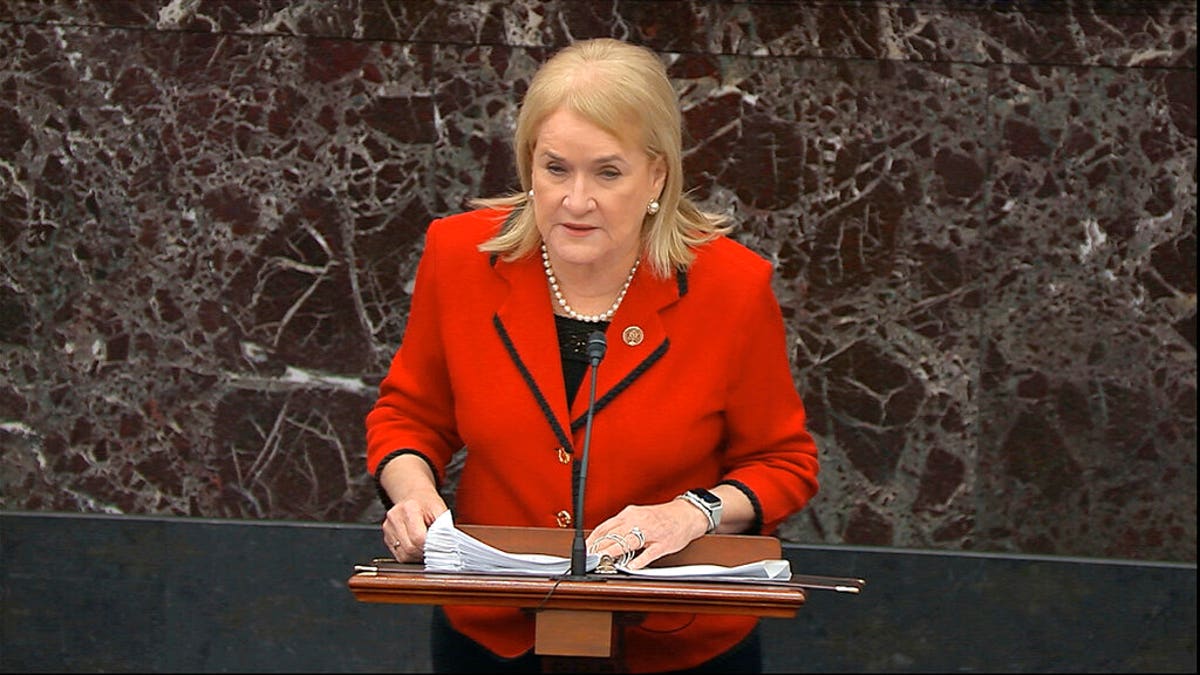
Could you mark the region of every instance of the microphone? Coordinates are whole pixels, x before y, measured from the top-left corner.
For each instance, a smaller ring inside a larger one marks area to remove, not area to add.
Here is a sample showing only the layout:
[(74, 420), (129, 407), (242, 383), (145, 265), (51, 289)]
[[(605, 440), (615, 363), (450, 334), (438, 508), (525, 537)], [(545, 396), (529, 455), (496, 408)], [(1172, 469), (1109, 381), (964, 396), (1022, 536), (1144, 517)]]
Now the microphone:
[(596, 384), (598, 367), (606, 352), (606, 339), (603, 331), (593, 331), (589, 336), (586, 346), (586, 353), (590, 361), (591, 369), (591, 377), (589, 399), (586, 417), (585, 435), (576, 484), (576, 501), (574, 507), (575, 534), (572, 548), (570, 576), (577, 579), (586, 578), (586, 551), (583, 522), (584, 498), (593, 418), (595, 410)]
[(589, 336), (586, 346), (586, 353), (590, 361), (593, 368), (598, 367), (599, 363), (603, 358), (606, 352), (606, 338), (604, 333), (600, 331), (593, 331)]

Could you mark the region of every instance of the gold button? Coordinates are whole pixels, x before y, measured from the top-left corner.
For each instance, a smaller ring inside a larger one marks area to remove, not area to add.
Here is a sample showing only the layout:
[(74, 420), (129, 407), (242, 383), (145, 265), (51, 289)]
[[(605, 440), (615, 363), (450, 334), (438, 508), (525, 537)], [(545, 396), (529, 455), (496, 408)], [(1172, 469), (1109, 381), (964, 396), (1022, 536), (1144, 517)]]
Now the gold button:
[(565, 510), (561, 510), (556, 515), (557, 525), (561, 528), (567, 528), (572, 526), (572, 518), (570, 513)]
[(557, 448), (557, 452), (558, 460), (563, 464), (569, 464), (571, 461), (571, 453), (566, 450), (565, 448), (561, 446)]
[(624, 329), (622, 333), (622, 339), (625, 344), (632, 347), (641, 344), (644, 338), (644, 332), (639, 326), (629, 326)]

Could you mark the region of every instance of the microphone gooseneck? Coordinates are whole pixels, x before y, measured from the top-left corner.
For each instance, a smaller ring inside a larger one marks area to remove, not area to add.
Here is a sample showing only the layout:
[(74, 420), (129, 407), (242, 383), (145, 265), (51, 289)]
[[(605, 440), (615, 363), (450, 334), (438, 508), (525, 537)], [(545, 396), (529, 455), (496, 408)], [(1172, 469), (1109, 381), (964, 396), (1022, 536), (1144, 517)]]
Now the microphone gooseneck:
[(590, 387), (583, 448), (579, 463), (578, 475), (575, 487), (574, 523), (575, 527), (575, 535), (572, 548), (570, 576), (574, 578), (585, 578), (587, 574), (586, 551), (583, 522), (584, 518), (584, 498), (593, 419), (595, 410), (596, 386), (598, 367), (606, 352), (606, 338), (602, 331), (593, 331), (589, 336), (586, 347), (586, 351), (591, 367)]

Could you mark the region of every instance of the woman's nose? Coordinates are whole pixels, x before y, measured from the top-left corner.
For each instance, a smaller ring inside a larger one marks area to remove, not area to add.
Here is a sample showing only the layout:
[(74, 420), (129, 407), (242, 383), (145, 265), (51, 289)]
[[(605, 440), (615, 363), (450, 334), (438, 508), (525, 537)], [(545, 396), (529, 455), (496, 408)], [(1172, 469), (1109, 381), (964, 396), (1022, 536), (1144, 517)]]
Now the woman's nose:
[(564, 196), (563, 201), (563, 205), (567, 210), (580, 213), (589, 211), (596, 205), (590, 194), (589, 183), (582, 176), (571, 182), (570, 188)]

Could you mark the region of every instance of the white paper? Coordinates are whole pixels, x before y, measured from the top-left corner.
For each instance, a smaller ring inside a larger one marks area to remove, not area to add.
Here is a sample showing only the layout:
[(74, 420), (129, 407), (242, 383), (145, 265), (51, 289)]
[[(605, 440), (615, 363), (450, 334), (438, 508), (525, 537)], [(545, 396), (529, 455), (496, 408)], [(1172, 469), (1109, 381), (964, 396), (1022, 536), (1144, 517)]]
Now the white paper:
[(791, 578), (790, 564), (788, 560), (778, 559), (776, 560), (762, 560), (731, 567), (708, 564), (702, 564), (644, 568), (635, 570), (628, 569), (624, 566), (617, 566), (619, 571), (628, 575), (664, 578), (697, 578), (710, 579), (723, 578), (777, 580), (787, 580)]
[[(509, 553), (491, 546), (469, 535), (455, 527), (451, 513), (448, 509), (437, 518), (428, 530), (425, 546), (425, 567), (426, 571), (481, 573), (502, 573), (553, 576), (570, 572), (570, 559), (546, 554)], [(590, 554), (587, 563), (589, 570), (599, 563), (599, 555)]]

